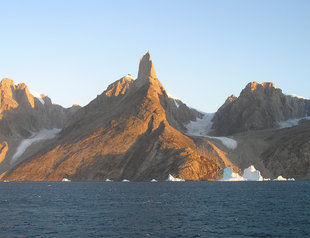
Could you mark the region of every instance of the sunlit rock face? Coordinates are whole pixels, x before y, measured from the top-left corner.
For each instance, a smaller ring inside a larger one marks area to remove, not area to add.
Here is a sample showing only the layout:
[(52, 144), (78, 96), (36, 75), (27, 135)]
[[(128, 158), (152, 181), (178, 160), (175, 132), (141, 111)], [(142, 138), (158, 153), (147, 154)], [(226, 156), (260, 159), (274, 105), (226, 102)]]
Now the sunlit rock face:
[[(13, 80), (5, 78), (0, 82), (0, 174), (16, 165), (12, 162), (12, 158), (21, 142), (25, 139), (30, 138), (34, 136), (43, 129), (62, 128), (68, 119), (79, 107), (75, 107), (68, 109), (66, 109), (58, 105), (52, 104), (51, 100), (47, 96), (41, 95), (38, 99), (38, 95), (34, 96), (25, 84), (23, 83), (16, 85)], [(23, 158), (18, 159), (14, 162), (20, 162)]]
[(175, 178), (187, 180), (216, 180), (220, 178), (222, 169), (229, 163), (227, 155), (206, 139), (202, 138), (193, 139), (183, 133), (187, 131), (184, 125), (197, 118), (202, 117), (201, 113), (189, 108), (179, 100), (177, 104), (168, 94), (157, 78), (149, 52), (140, 59), (139, 71), (137, 79), (127, 76), (113, 83), (100, 95), (86, 106), (80, 109), (67, 123), (56, 139), (52, 141), (44, 148), (4, 176), (5, 180), (55, 180), (59, 181), (65, 178), (75, 181), (79, 180), (104, 181), (108, 179), (115, 181), (129, 180), (134, 181), (150, 181), (154, 179), (158, 181), (165, 181), (169, 174)]
[(260, 130), (270, 128), (276, 128), (279, 122), (294, 118), (304, 117), (310, 113), (310, 101), (300, 98), (284, 95), (281, 90), (277, 88), (271, 83), (267, 82), (268, 83), (259, 84), (255, 82), (251, 82), (243, 89), (238, 98), (230, 97), (226, 101), (218, 110), (215, 114), (213, 120), (213, 127), (217, 135), (229, 135), (240, 132), (251, 130)]

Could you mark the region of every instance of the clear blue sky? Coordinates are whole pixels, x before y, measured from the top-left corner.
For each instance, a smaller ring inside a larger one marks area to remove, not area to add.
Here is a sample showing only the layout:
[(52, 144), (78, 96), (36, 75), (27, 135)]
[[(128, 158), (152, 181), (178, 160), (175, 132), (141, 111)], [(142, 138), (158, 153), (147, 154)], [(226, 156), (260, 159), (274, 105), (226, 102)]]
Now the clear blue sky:
[(75, 103), (85, 105), (104, 91), (109, 84), (128, 74), (137, 75), (139, 59), (149, 50), (159, 79), (170, 94), (181, 99), (188, 105), (202, 111), (215, 112), (231, 94), (239, 95), (240, 91), (251, 81), (263, 82), (271, 81), (285, 93), (299, 95), (310, 98), (310, 1), (290, 0), (292, 1), (279, 0), (209, 1), (205, 0), (183, 1), (136, 1), (48, 0), (28, 1), (2, 0), (0, 4), (1, 17), (0, 24), (1, 34), (0, 43), (0, 78), (9, 77), (17, 83), (24, 82), (32, 89), (50, 96), (54, 102), (67, 107)]

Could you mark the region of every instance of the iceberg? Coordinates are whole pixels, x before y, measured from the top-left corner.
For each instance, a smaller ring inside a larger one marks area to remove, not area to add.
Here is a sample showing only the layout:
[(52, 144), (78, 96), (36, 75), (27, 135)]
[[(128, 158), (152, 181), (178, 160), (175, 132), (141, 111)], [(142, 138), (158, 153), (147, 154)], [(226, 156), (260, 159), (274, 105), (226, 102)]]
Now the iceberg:
[(295, 181), (295, 179), (293, 178), (287, 178), (289, 179), (282, 177), (284, 176), (279, 175), (281, 176), (279, 176), (275, 179), (272, 181)]
[(264, 179), (261, 175), (260, 171), (256, 170), (254, 166), (252, 164), (251, 166), (244, 170), (243, 176), (244, 180), (249, 181), (263, 181)]
[(64, 178), (63, 177), (62, 182), (71, 182), (71, 180), (66, 178)]
[(168, 176), (168, 177), (167, 181), (174, 182), (185, 182), (185, 180), (183, 179), (173, 177), (170, 173)]
[(108, 177), (105, 181), (106, 182), (112, 182), (112, 179), (111, 181)]
[(237, 173), (235, 173), (232, 171), (232, 167), (228, 167), (224, 169), (223, 178), (219, 181), (244, 181), (244, 178)]
[(151, 182), (159, 182), (155, 179), (152, 179)]
[[(263, 178), (261, 175), (260, 171), (255, 169), (256, 168), (252, 165), (250, 166), (244, 170), (243, 176), (241, 176), (237, 173), (235, 173), (232, 171), (232, 167), (228, 167), (224, 169), (223, 178), (220, 180), (218, 181), (270, 181), (270, 178)], [(278, 176), (277, 178), (272, 181), (296, 181), (294, 180), (296, 179), (292, 178), (287, 179), (281, 176)]]
[(130, 180), (124, 179), (123, 178), (122, 182), (130, 182)]

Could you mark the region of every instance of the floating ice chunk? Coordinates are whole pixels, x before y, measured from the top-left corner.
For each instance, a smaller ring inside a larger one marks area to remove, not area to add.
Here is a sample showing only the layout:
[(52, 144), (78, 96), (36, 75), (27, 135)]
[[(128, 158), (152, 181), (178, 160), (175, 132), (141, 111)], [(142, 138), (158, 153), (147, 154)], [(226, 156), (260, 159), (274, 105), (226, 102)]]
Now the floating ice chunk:
[(42, 130), (30, 138), (22, 140), (15, 153), (12, 158), (11, 163), (12, 164), (17, 161), (17, 160), (26, 150), (26, 149), (34, 143), (44, 140), (51, 139), (55, 137), (55, 136), (62, 130), (60, 129), (55, 128), (50, 130), (44, 129)]
[(289, 179), (282, 177), (284, 176), (279, 175), (281, 176), (279, 176), (275, 179), (272, 181), (295, 181), (295, 179), (293, 178), (287, 178)]
[[(224, 169), (223, 178), (219, 181), (270, 181), (270, 178), (263, 178), (261, 175), (260, 171), (256, 170), (254, 166), (252, 164), (251, 166), (245, 169), (242, 177), (239, 174), (235, 173), (232, 171), (232, 167), (228, 167)], [(295, 181), (295, 179), (293, 178), (286, 179), (281, 176), (278, 176), (277, 178), (272, 181)]]
[(105, 181), (106, 182), (112, 182), (112, 179), (111, 181), (108, 177)]
[(178, 178), (175, 178), (170, 174), (169, 173), (167, 181), (178, 182), (183, 182), (186, 180)]
[(235, 173), (232, 171), (232, 167), (228, 167), (224, 169), (223, 178), (219, 181), (244, 181), (244, 178), (237, 173)]
[(151, 182), (159, 182), (155, 179), (152, 179)]
[(71, 182), (71, 180), (66, 178), (64, 178), (63, 177), (62, 182)]
[(123, 178), (122, 182), (130, 182), (130, 180), (124, 179)]
[(30, 94), (31, 94), (36, 98), (43, 104), (45, 104), (44, 100), (42, 99), (41, 94), (36, 92), (37, 91), (31, 90), (29, 90)]
[(254, 166), (252, 164), (251, 166), (244, 170), (243, 176), (244, 180), (249, 181), (262, 181), (264, 180), (262, 176), (261, 175), (260, 171), (256, 170)]

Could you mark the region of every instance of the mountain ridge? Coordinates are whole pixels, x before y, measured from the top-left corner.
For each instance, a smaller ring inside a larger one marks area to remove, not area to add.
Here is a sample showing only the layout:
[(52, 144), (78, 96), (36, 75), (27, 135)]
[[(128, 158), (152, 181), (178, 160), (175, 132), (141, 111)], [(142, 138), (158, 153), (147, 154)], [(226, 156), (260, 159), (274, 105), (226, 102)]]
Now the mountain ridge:
[[(54, 138), (35, 144), (22, 155), (19, 162), (2, 170), (2, 180), (19, 181), (30, 180), (41, 181), (45, 180), (60, 181), (64, 178), (76, 181), (104, 181), (108, 178), (118, 182), (127, 179), (134, 181), (166, 180), (170, 174), (177, 178), (188, 180), (219, 180), (223, 175), (223, 170), (230, 166), (241, 175), (243, 170), (253, 164), (261, 171), (263, 176), (274, 178), (283, 175), (300, 179), (309, 178), (310, 171), (301, 168), (306, 166), (310, 159), (307, 155), (310, 133), (307, 122), (288, 129), (293, 138), (285, 142), (280, 138), (285, 135), (286, 129), (280, 129), (277, 123), (281, 120), (299, 117), (308, 113), (310, 107), (309, 100), (295, 98), (285, 95), (270, 82), (262, 83), (250, 82), (238, 96), (231, 95), (213, 116), (213, 131), (203, 137), (201, 133), (188, 134), (188, 124), (194, 121), (205, 122), (203, 113), (188, 107), (180, 99), (171, 98), (157, 77), (149, 51), (140, 59), (137, 79), (128, 75), (112, 83), (99, 95), (83, 108), (73, 108), (62, 121), (61, 130)], [(223, 135), (230, 136), (229, 140), (235, 140), (237, 148), (224, 146), (220, 141)], [(0, 143), (0, 159), (6, 155), (8, 147), (5, 140)], [(23, 108), (32, 111), (28, 97), (23, 97)], [(7, 100), (7, 107), (14, 111), (14, 101)], [(45, 106), (37, 98), (33, 98), (34, 105)], [(279, 151), (280, 143), (287, 145)], [(9, 80), (4, 87), (11, 88)], [(44, 103), (49, 104), (48, 98), (44, 97)], [(306, 131), (300, 137), (301, 130)], [(22, 138), (29, 138), (28, 133)], [(60, 113), (66, 115), (65, 110)], [(25, 88), (22, 84), (19, 88)], [(298, 142), (294, 143), (294, 137)]]

